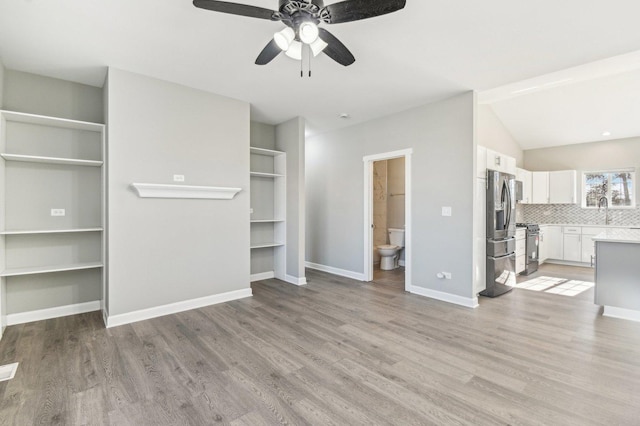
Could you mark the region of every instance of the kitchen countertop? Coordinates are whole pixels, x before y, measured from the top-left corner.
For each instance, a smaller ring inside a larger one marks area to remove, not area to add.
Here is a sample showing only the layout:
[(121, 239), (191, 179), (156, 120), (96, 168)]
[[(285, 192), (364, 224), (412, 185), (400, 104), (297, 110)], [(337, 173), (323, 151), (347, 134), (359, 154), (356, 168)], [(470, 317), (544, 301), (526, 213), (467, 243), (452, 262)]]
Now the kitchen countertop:
[(542, 223), (538, 226), (565, 226), (588, 227), (594, 227), (612, 229), (640, 229), (640, 225), (615, 225), (593, 224), (587, 224), (565, 223)]
[(622, 229), (610, 228), (592, 238), (594, 241), (624, 243), (633, 243), (640, 244), (640, 229)]

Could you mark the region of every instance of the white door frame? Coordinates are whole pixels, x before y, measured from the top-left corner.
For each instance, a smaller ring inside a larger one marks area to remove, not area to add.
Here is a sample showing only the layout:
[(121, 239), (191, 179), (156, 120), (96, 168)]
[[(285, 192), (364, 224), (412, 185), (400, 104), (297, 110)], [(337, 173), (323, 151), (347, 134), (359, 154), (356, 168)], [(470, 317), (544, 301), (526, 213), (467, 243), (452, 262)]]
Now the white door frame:
[(412, 203), (411, 166), (411, 161), (413, 149), (407, 149), (371, 155), (363, 157), (364, 167), (364, 272), (364, 281), (373, 281), (373, 231), (372, 227), (373, 221), (373, 162), (380, 161), (404, 157), (405, 161), (405, 276), (405, 290), (408, 292), (412, 285), (412, 226), (411, 201)]

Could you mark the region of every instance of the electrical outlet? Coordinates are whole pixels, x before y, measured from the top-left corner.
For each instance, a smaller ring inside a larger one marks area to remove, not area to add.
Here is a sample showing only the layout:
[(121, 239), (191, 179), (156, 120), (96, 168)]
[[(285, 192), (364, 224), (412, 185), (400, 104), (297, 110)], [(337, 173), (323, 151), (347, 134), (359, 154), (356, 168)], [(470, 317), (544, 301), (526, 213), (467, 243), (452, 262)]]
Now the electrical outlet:
[(65, 216), (66, 212), (65, 213), (65, 209), (51, 209), (51, 216)]
[(446, 216), (448, 217), (452, 216), (452, 208), (447, 206), (443, 207), (442, 208), (442, 216)]
[(185, 180), (185, 176), (183, 175), (179, 175), (175, 174), (177, 175), (173, 175), (173, 181), (176, 182), (184, 182)]
[(250, 214), (253, 214), (254, 213), (254, 209), (252, 208), (250, 208)]
[(442, 272), (443, 275), (445, 279), (450, 280), (452, 279), (452, 273), (448, 272)]

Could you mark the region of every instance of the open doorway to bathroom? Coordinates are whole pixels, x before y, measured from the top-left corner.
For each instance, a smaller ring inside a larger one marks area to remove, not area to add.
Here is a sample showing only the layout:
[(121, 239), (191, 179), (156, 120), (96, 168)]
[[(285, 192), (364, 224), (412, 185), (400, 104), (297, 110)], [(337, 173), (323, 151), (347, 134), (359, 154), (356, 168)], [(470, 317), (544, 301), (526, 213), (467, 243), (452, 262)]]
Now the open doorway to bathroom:
[(365, 169), (365, 281), (373, 281), (406, 289), (410, 288), (411, 266), (410, 258), (411, 246), (410, 224), (411, 186), (410, 178), (411, 160), (411, 150), (404, 150), (364, 157)]

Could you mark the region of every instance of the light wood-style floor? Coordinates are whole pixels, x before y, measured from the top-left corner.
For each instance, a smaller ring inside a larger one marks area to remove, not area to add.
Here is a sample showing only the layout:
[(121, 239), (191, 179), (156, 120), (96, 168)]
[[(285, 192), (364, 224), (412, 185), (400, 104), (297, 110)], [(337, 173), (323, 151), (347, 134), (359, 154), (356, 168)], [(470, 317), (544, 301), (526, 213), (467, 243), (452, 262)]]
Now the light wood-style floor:
[(516, 289), (496, 299), (481, 298), (481, 307), (474, 310), (411, 295), (392, 285), (359, 282), (308, 270), (309, 286), (300, 288), (274, 280), (253, 283), (255, 297), (105, 330), (97, 313), (8, 327), (0, 346), (0, 363), (21, 362), (15, 379), (0, 384), (0, 425), (48, 424), (181, 425), (229, 424), (238, 425), (288, 424), (295, 425), (418, 424), (451, 425), (636, 425), (640, 423), (640, 324), (602, 317), (590, 300)]

